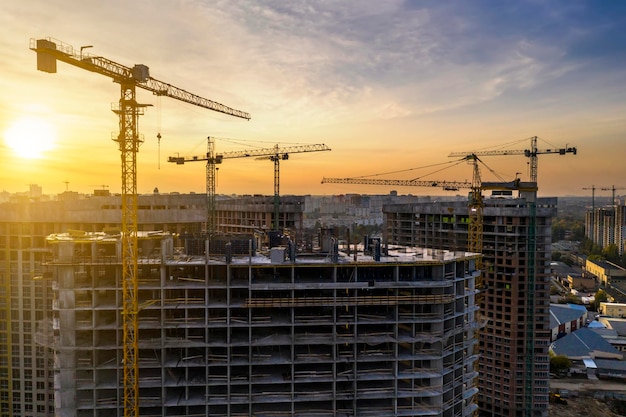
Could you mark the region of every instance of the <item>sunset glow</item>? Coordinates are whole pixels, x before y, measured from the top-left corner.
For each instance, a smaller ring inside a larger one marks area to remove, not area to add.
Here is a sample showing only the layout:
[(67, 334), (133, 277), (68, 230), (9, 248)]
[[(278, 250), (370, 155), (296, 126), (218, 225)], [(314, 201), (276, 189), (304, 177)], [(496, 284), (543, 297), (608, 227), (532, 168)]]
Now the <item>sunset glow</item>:
[(46, 153), (54, 148), (56, 143), (56, 134), (52, 125), (40, 118), (34, 117), (24, 116), (12, 124), (5, 132), (5, 143), (19, 157), (30, 159), (43, 158)]
[[(120, 85), (106, 76), (58, 61), (56, 74), (37, 71), (37, 55), (29, 47), (31, 39), (52, 38), (72, 47), (75, 54), (100, 57), (132, 68), (136, 63), (147, 66), (152, 77), (228, 107), (250, 113), (249, 122), (139, 89), (135, 100), (144, 106), (137, 126), (143, 142), (137, 156), (138, 192), (204, 192), (206, 187), (204, 164), (167, 164), (167, 157), (201, 155), (206, 151), (206, 136), (216, 137), (215, 152), (237, 151), (257, 146), (325, 143), (332, 152), (295, 155), (280, 166), (280, 189), (283, 194), (409, 193), (418, 195), (447, 194), (439, 190), (320, 183), (323, 177), (343, 178), (392, 173), (383, 178), (459, 181), (472, 180), (471, 166), (461, 165), (444, 172), (420, 168), (447, 162), (449, 153), (464, 151), (526, 149), (535, 135), (540, 149), (577, 147), (577, 155), (540, 155), (538, 166), (539, 196), (589, 195), (583, 187), (626, 187), (626, 107), (625, 2), (569, 1), (540, 2), (528, 0), (509, 2), (408, 0), (320, 2), (263, 0), (170, 2), (163, 0), (151, 2), (97, 2), (78, 8), (67, 0), (55, 4), (38, 0), (6, 3), (0, 20), (0, 131), (9, 154), (21, 156), (4, 164), (1, 187), (16, 193), (23, 184), (40, 184), (49, 195), (68, 189), (86, 194), (93, 191), (91, 184), (108, 184), (112, 193), (121, 192), (119, 148), (112, 138), (119, 136), (120, 122), (114, 111), (120, 99)], [(224, 162), (220, 168), (218, 194), (273, 194), (272, 166), (249, 158)], [(528, 158), (521, 156), (483, 157), (489, 168), (505, 179), (528, 178)], [(28, 119), (42, 114), (30, 111), (33, 103), (47, 112), (38, 122)], [(23, 158), (39, 158), (27, 171)], [(484, 180), (498, 180), (485, 168)], [(105, 30), (92, 22), (109, 22)]]

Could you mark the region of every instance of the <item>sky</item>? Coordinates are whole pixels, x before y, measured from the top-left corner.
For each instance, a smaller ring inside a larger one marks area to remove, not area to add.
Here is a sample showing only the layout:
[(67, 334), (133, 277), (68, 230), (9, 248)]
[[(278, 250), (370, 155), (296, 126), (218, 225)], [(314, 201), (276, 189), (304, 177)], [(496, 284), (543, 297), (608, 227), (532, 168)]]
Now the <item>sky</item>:
[[(471, 181), (473, 167), (447, 155), (453, 152), (527, 149), (535, 135), (539, 149), (577, 147), (576, 155), (545, 154), (538, 157), (539, 196), (590, 195), (589, 189), (626, 188), (626, 1), (521, 0), (515, 1), (454, 0), (448, 1), (387, 0), (373, 1), (192, 0), (80, 1), (7, 0), (0, 15), (0, 143), (3, 156), (0, 189), (19, 193), (38, 183), (46, 195), (70, 191), (89, 193), (102, 187), (119, 194), (122, 187), (120, 152), (114, 139), (119, 133), (119, 119), (111, 110), (119, 101), (120, 87), (109, 78), (59, 61), (56, 75), (36, 71), (36, 53), (29, 48), (31, 39), (50, 38), (126, 66), (147, 65), (153, 78), (252, 115), (247, 121), (137, 89), (138, 102), (149, 105), (139, 120), (139, 132), (144, 141), (137, 156), (138, 193), (206, 192), (205, 162), (178, 165), (167, 162), (169, 156), (205, 155), (208, 136), (214, 137), (216, 152), (325, 143), (332, 151), (294, 154), (280, 164), (280, 194), (386, 194), (392, 190), (413, 195), (446, 194), (430, 188), (320, 183), (323, 178), (417, 179), (447, 181)], [(273, 163), (252, 158), (224, 160), (217, 174), (218, 194), (274, 194)], [(528, 158), (521, 156), (483, 156), (481, 174), (483, 181), (529, 179)]]

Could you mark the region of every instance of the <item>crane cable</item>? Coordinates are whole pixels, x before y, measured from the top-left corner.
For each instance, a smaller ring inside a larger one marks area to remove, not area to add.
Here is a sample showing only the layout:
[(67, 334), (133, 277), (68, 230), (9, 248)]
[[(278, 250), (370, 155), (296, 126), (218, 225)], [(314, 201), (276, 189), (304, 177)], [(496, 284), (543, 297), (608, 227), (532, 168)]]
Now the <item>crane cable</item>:
[(157, 137), (158, 147), (157, 153), (158, 161), (158, 169), (160, 169), (160, 151), (161, 131), (161, 97), (159, 94), (157, 97), (157, 123), (158, 131), (156, 137)]

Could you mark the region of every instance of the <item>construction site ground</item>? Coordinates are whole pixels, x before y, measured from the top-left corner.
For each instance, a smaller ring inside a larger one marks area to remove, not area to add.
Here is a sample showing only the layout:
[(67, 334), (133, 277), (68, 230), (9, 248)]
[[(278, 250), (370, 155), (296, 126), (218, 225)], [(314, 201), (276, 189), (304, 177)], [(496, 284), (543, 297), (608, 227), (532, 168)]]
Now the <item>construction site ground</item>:
[(567, 401), (566, 405), (557, 404), (551, 403), (549, 407), (549, 417), (611, 417), (626, 416), (626, 384), (622, 381), (608, 381), (581, 379), (568, 379), (551, 379), (550, 384), (550, 388), (552, 392), (564, 392)]

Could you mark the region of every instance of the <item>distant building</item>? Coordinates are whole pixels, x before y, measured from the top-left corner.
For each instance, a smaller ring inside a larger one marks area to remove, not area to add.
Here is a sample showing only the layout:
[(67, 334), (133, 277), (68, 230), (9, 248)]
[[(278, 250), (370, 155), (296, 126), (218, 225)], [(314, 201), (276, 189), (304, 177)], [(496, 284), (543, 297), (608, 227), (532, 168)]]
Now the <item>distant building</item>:
[(603, 317), (599, 317), (597, 320), (608, 328), (616, 332), (616, 337), (615, 337), (608, 341), (617, 349), (626, 354), (626, 318)]
[(619, 255), (624, 255), (626, 236), (626, 206), (620, 203), (616, 200), (613, 206), (596, 208), (587, 212), (585, 222), (586, 236), (595, 244), (603, 248), (612, 245), (617, 245)]
[(605, 359), (594, 359), (596, 370), (596, 376), (600, 378), (606, 378), (619, 379), (626, 380), (626, 361), (620, 361)]
[(239, 233), (252, 233), (256, 231), (269, 231), (273, 227), (283, 230), (290, 230), (296, 235), (301, 236), (304, 227), (303, 223), (305, 207), (305, 196), (281, 196), (279, 202), (279, 217), (277, 225), (273, 225), (273, 220), (275, 205), (275, 200), (274, 196), (253, 195), (255, 196), (243, 196), (232, 198), (221, 198), (216, 201), (216, 230), (224, 234)]

